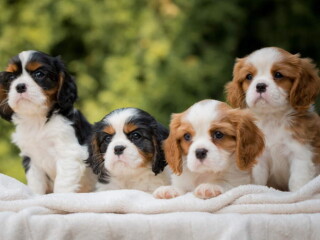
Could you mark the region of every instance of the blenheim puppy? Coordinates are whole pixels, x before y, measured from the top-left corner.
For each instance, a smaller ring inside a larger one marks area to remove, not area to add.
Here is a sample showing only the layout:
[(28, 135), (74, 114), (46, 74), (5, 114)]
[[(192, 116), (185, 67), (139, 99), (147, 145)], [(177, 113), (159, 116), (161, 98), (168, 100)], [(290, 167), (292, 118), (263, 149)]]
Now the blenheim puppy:
[(298, 53), (294, 55), (280, 48), (271, 47), (258, 50), (246, 57), (238, 59), (234, 67), (233, 80), (226, 86), (228, 102), (234, 107), (249, 108), (258, 120), (257, 124), (266, 136), (266, 149), (259, 162), (254, 168), (253, 173), (255, 183), (264, 185), (268, 183), (271, 186), (284, 190), (296, 191), (319, 173), (320, 149), (320, 122), (319, 117), (314, 111), (312, 106), (319, 92), (320, 82), (318, 71), (309, 58), (301, 58)]
[(93, 132), (90, 143), (90, 156), (87, 162), (93, 169), (93, 172), (98, 175), (99, 182), (98, 186), (98, 190), (135, 189), (149, 192), (153, 192), (157, 187), (170, 183), (169, 175), (167, 170), (163, 171), (166, 165), (164, 154), (162, 148), (162, 142), (168, 135), (168, 130), (159, 123), (150, 115), (146, 112), (135, 108), (121, 108), (113, 111), (107, 115), (99, 122), (94, 125)]
[(170, 126), (170, 134), (164, 145), (166, 159), (173, 172), (177, 175), (172, 175), (172, 185), (159, 187), (154, 193), (155, 198), (173, 198), (188, 192), (193, 191), (196, 196), (203, 199), (212, 198), (232, 188), (243, 184), (247, 184), (251, 183), (251, 169), (256, 162), (256, 158), (262, 153), (264, 146), (263, 136), (261, 132), (254, 123), (253, 117), (246, 111), (233, 109), (225, 103), (213, 100), (205, 100), (195, 104), (184, 112), (179, 114), (173, 114)]
[(12, 58), (5, 72), (0, 73), (0, 114), (2, 118), (13, 122), (16, 127), (15, 132), (12, 136), (12, 140), (20, 149), (28, 185), (32, 191), (38, 194), (43, 194), (53, 192), (75, 192), (90, 191), (94, 185), (94, 176), (91, 169), (87, 168), (84, 162), (88, 156), (86, 137), (90, 134), (91, 126), (80, 112), (72, 107), (77, 97), (77, 90), (74, 80), (67, 72), (61, 60), (38, 51), (25, 51)]

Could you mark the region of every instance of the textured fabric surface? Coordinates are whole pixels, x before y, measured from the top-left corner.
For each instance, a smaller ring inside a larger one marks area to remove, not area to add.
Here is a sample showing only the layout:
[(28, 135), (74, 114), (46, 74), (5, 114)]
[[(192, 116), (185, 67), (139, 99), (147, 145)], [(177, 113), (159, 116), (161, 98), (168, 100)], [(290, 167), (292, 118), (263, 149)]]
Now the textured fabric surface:
[(282, 192), (262, 186), (247, 185), (238, 187), (210, 200), (197, 199), (190, 193), (175, 199), (167, 200), (154, 199), (152, 195), (140, 191), (130, 190), (120, 190), (92, 193), (51, 194), (40, 196), (32, 194), (28, 187), (14, 179), (0, 174), (0, 239), (122, 239), (206, 239), (210, 238), (224, 239), (316, 239), (320, 234), (320, 177), (313, 180), (296, 193)]

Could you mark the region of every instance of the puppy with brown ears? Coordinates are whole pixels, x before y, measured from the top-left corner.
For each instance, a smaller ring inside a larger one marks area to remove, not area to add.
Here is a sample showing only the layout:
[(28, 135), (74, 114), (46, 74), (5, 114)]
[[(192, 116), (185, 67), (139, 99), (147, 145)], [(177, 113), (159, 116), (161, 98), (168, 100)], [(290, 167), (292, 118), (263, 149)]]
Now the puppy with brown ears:
[(320, 160), (320, 118), (314, 110), (312, 105), (320, 92), (320, 79), (318, 75), (318, 70), (309, 58), (301, 58), (299, 54), (292, 54), (282, 49), (274, 47), (260, 49), (243, 58), (238, 59), (234, 67), (233, 80), (226, 85), (228, 102), (234, 107), (247, 108), (253, 113), (257, 120), (257, 124), (264, 133), (266, 140), (266, 149), (258, 163), (253, 170), (254, 184), (268, 185), (282, 190), (296, 191), (319, 174)]
[(183, 113), (173, 114), (170, 125), (170, 134), (164, 144), (164, 148), (166, 159), (174, 173), (171, 177), (172, 185), (159, 187), (154, 193), (155, 198), (173, 198), (192, 191), (199, 198), (206, 199), (214, 197), (232, 188), (243, 184), (247, 184), (251, 183), (251, 169), (256, 162), (256, 158), (261, 154), (264, 148), (264, 140), (262, 132), (255, 126), (253, 117), (246, 111), (233, 109), (225, 103), (214, 100), (205, 100), (197, 103), (192, 106)]

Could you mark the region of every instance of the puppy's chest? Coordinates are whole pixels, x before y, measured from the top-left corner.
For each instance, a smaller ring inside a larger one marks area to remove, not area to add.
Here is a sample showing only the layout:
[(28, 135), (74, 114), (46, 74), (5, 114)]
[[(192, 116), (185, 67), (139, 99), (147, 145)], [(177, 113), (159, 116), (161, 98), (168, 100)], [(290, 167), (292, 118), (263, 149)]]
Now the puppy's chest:
[(58, 116), (59, 117), (55, 117), (48, 122), (43, 121), (39, 120), (22, 121), (18, 121), (16, 126), (16, 130), (12, 137), (12, 141), (19, 147), (21, 151), (21, 155), (30, 157), (32, 164), (36, 164), (37, 166), (42, 168), (48, 172), (55, 172), (55, 166), (56, 162), (61, 155), (66, 150), (63, 147), (67, 148), (72, 138), (68, 137), (69, 134), (74, 135), (74, 131), (71, 125), (66, 122), (62, 117)]
[(269, 159), (272, 163), (272, 166), (276, 168), (289, 164), (291, 157), (304, 148), (304, 146), (295, 139), (292, 132), (288, 127), (288, 122), (282, 122), (274, 121), (270, 120), (270, 121), (259, 122), (258, 125), (263, 132), (265, 136), (266, 152)]

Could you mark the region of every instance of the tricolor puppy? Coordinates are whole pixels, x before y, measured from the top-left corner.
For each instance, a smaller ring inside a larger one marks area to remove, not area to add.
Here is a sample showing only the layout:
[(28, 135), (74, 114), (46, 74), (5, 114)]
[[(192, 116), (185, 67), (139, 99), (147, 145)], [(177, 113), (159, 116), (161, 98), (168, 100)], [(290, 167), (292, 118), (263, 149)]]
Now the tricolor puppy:
[(143, 190), (141, 191), (152, 192), (158, 187), (169, 183), (169, 176), (168, 172), (165, 168), (166, 164), (162, 147), (162, 142), (168, 135), (168, 130), (159, 123), (150, 115), (146, 112), (135, 108), (121, 108), (113, 111), (107, 115), (99, 122), (94, 125), (90, 145), (90, 156), (87, 162), (93, 169), (93, 172), (97, 174), (100, 183), (98, 189), (99, 190), (132, 189)]
[(268, 183), (269, 185), (280, 189), (293, 191), (297, 190), (313, 178), (319, 173), (320, 151), (320, 118), (314, 111), (312, 106), (319, 92), (320, 82), (317, 69), (309, 58), (301, 58), (299, 54), (294, 55), (280, 48), (270, 47), (258, 50), (246, 57), (238, 59), (234, 67), (233, 80), (226, 86), (228, 102), (234, 107), (248, 108), (252, 111), (257, 119), (257, 124), (266, 136), (266, 150), (253, 170), (253, 174), (255, 183), (264, 185)]
[(38, 51), (25, 51), (12, 58), (5, 72), (0, 73), (0, 114), (4, 119), (14, 122), (16, 130), (11, 139), (20, 149), (26, 174), (28, 185), (36, 194), (43, 194), (53, 192), (75, 192), (90, 191), (94, 185), (94, 176), (91, 169), (87, 168), (84, 162), (88, 156), (87, 146), (85, 145), (87, 136), (90, 134), (91, 126), (80, 112), (72, 107), (77, 97), (77, 90), (74, 80), (67, 72), (61, 60)]
[(234, 110), (225, 103), (213, 100), (205, 100), (197, 103), (192, 106), (184, 112), (179, 114), (173, 114), (170, 126), (170, 134), (164, 145), (165, 154), (168, 164), (176, 175), (172, 175), (172, 185), (158, 188), (154, 193), (155, 198), (172, 198), (192, 191), (199, 198), (205, 199), (214, 197), (232, 188), (243, 184), (247, 184), (251, 183), (251, 169), (256, 162), (256, 158), (262, 153), (264, 146), (263, 136), (261, 132), (254, 123), (254, 119), (248, 112), (241, 110)]

